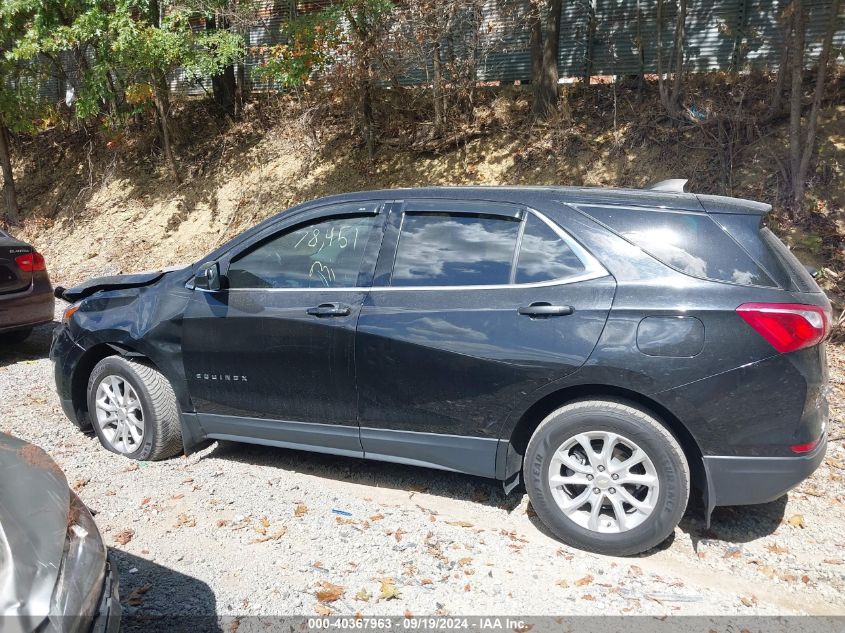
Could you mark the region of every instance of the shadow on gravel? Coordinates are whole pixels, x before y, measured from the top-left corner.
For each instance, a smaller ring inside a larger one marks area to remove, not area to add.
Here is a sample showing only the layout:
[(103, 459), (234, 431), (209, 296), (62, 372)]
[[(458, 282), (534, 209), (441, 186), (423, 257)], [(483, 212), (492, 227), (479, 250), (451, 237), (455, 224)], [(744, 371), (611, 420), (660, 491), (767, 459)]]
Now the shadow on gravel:
[(53, 331), (58, 325), (57, 321), (34, 328), (32, 333), (24, 342), (12, 344), (0, 343), (0, 367), (4, 367), (18, 362), (44, 359), (48, 357)]
[(692, 513), (689, 508), (679, 527), (690, 535), (694, 549), (701, 542), (747, 543), (772, 534), (783, 522), (788, 496), (784, 495), (770, 503), (754, 505), (717, 507), (713, 511), (710, 528), (705, 528), (703, 508)]
[(153, 562), (116, 549), (110, 549), (111, 558), (118, 568), (120, 597), (122, 607), (121, 632), (154, 632), (167, 631), (172, 632), (223, 633), (216, 615), (217, 606), (214, 593), (206, 583)]
[(519, 504), (522, 497), (516, 490), (511, 495), (505, 496), (500, 482), (464, 474), (412, 466), (255, 445), (230, 442), (218, 442), (217, 446), (205, 457), (237, 461), (248, 464), (265, 466), (378, 488), (387, 488), (406, 491), (410, 494), (419, 492), (496, 507), (512, 512)]

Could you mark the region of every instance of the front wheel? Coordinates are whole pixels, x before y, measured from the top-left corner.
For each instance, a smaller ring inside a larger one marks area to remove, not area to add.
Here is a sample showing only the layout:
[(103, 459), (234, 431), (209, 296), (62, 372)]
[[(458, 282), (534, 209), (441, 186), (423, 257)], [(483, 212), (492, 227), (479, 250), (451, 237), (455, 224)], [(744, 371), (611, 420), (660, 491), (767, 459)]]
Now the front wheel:
[(117, 356), (110, 356), (99, 362), (93, 370), (88, 383), (88, 408), (90, 420), (101, 444), (110, 451), (138, 460), (159, 460), (174, 456), (182, 451), (180, 420), (177, 401), (171, 385), (165, 376), (150, 364)]
[(540, 518), (553, 533), (564, 542), (578, 548), (602, 554), (625, 556), (643, 552), (659, 544), (671, 534), (684, 514), (689, 496), (690, 484), (689, 468), (682, 449), (673, 435), (650, 414), (628, 403), (600, 400), (573, 402), (553, 412), (537, 428), (528, 445), (524, 466), (526, 486), (532, 505)]

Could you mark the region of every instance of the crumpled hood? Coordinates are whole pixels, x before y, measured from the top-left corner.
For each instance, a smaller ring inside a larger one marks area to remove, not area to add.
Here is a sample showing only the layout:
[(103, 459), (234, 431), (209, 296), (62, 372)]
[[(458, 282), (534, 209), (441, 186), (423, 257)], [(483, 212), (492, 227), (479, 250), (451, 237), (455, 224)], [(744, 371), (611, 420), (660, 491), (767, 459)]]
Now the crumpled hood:
[(113, 290), (142, 287), (155, 283), (168, 273), (185, 269), (188, 265), (177, 265), (158, 270), (93, 278), (71, 288), (65, 288), (61, 286), (57, 286), (54, 291), (56, 297), (72, 303), (80, 300), (102, 290)]
[(55, 462), (41, 448), (0, 432), (0, 618), (13, 615), (6, 621), (26, 632), (34, 630), (49, 614), (51, 598), (58, 576), (66, 539), (70, 494), (65, 476)]

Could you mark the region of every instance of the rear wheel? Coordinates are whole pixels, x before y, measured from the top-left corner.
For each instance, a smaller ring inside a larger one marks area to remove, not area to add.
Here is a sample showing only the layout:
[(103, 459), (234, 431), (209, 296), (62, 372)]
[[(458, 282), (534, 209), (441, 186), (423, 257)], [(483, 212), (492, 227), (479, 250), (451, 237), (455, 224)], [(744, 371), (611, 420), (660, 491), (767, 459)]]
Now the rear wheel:
[(176, 398), (171, 385), (164, 375), (150, 364), (115, 356), (110, 356), (99, 362), (93, 370), (88, 383), (88, 407), (90, 420), (102, 445), (109, 450), (137, 460), (157, 460), (172, 457), (182, 451), (181, 428)]
[(0, 334), (0, 344), (15, 344), (20, 343), (27, 339), (32, 332), (32, 328), (25, 328), (27, 329), (16, 330)]
[(554, 534), (567, 544), (593, 552), (621, 556), (639, 553), (658, 545), (670, 535), (682, 517), (688, 501), (690, 484), (689, 468), (682, 449), (672, 434), (652, 415), (628, 403), (600, 400), (574, 402), (555, 411), (542, 422), (530, 440), (526, 453), (525, 472), (526, 487), (532, 504), (538, 515)]

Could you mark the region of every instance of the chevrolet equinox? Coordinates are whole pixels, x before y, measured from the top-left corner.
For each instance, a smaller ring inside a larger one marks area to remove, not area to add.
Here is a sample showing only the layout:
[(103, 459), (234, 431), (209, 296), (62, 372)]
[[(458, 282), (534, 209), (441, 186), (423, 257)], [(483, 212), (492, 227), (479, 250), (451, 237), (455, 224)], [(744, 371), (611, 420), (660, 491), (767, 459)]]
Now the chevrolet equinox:
[(830, 328), (831, 305), (810, 274), (762, 222), (770, 205), (732, 198), (685, 193), (682, 181), (666, 181), (644, 191), (553, 187), (430, 188), (360, 192), (308, 202), (262, 222), (188, 268), (95, 279), (56, 294), (70, 303), (50, 351), (63, 410), (82, 430), (93, 430), (105, 448), (138, 460), (163, 459), (217, 440), (233, 440), (442, 469), (502, 480), (507, 491), (523, 482), (538, 517), (566, 544), (596, 552), (623, 556), (647, 550), (670, 536), (685, 511), (692, 486), (702, 491), (707, 521), (715, 506), (765, 503), (779, 497), (813, 472), (824, 457), (827, 377), (824, 341)]

